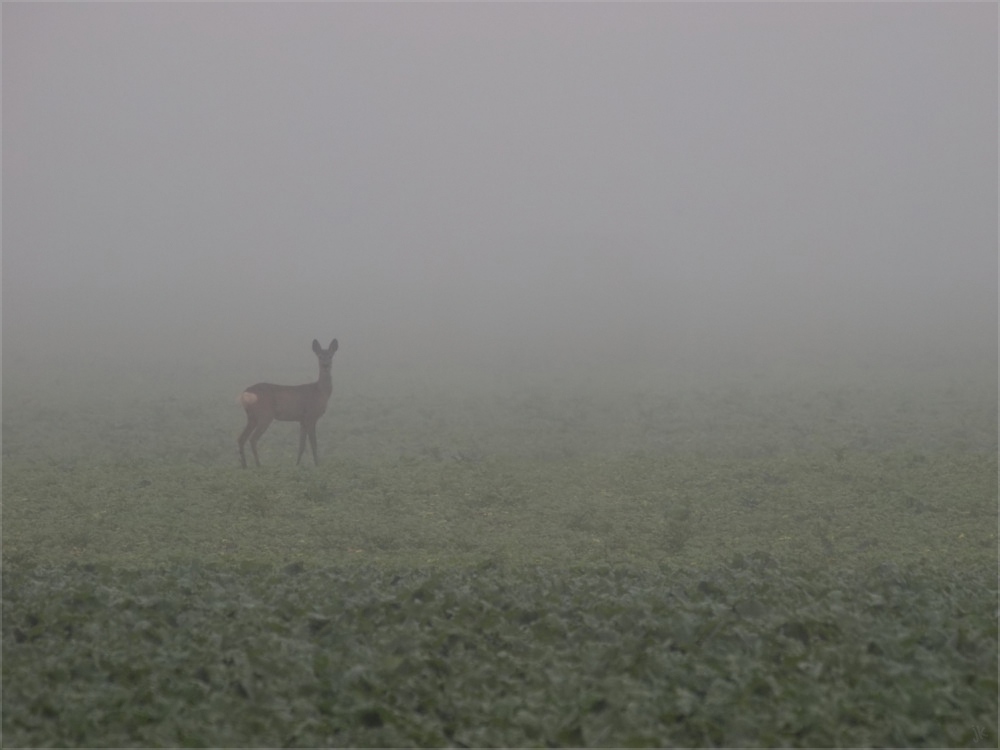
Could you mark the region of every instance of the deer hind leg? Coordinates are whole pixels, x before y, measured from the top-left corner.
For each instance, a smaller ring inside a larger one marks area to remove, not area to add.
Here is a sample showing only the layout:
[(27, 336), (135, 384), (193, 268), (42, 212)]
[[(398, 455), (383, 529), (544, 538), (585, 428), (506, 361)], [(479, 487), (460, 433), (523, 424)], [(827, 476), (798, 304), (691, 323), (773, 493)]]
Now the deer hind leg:
[(250, 446), (256, 465), (261, 466), (258, 455), (257, 448), (257, 442), (273, 421), (273, 417), (264, 419), (258, 421), (249, 438)]
[(242, 467), (247, 469), (247, 464), (244, 451), (245, 443), (257, 424), (257, 418), (248, 413), (248, 421), (246, 426), (238, 438), (239, 451)]

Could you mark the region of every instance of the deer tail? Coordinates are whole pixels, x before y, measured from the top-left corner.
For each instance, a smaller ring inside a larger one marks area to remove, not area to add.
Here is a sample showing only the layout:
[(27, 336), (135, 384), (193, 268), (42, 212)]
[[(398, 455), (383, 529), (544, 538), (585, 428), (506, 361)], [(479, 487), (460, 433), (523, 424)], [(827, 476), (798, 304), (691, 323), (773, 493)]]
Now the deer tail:
[(245, 408), (249, 408), (257, 402), (259, 396), (249, 391), (243, 391), (238, 398), (238, 403)]

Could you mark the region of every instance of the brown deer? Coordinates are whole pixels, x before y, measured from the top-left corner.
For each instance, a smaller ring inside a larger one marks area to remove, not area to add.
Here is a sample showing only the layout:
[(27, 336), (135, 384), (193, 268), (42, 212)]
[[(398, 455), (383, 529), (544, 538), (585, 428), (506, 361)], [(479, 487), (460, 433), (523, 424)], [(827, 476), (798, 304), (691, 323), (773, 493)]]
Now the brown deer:
[(256, 465), (260, 466), (257, 450), (257, 441), (267, 429), (273, 420), (300, 422), (300, 438), (297, 465), (301, 462), (308, 436), (315, 466), (318, 465), (316, 446), (316, 423), (324, 413), (332, 391), (331, 369), (333, 356), (338, 348), (337, 340), (333, 339), (328, 349), (324, 350), (316, 339), (312, 343), (312, 348), (319, 361), (319, 376), (317, 382), (294, 386), (287, 386), (264, 383), (255, 384), (241, 393), (238, 400), (247, 413), (248, 422), (238, 439), (240, 457), (243, 469), (248, 467), (243, 448), (248, 438)]

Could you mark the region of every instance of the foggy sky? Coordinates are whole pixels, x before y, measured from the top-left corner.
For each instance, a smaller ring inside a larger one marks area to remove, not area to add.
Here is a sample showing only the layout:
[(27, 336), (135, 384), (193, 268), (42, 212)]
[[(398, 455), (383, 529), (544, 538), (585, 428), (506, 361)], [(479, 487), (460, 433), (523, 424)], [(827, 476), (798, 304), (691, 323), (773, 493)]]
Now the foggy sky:
[(343, 358), (402, 363), (425, 355), (470, 358), (636, 356), (663, 359), (701, 347), (750, 351), (810, 348), (834, 356), (854, 342), (869, 347), (961, 345), (995, 359), (997, 344), (997, 8), (995, 4), (486, 4), (3, 4), (3, 329), (8, 363), (55, 351), (166, 351), (207, 358), (217, 349), (312, 372), (309, 341), (340, 338)]

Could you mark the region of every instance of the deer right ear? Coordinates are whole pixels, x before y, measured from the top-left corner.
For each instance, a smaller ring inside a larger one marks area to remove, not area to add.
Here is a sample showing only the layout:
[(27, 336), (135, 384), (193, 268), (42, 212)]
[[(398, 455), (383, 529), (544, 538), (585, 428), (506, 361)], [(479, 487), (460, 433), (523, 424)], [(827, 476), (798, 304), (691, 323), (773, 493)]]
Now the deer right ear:
[(321, 347), (318, 341), (319, 340), (314, 339), (312, 343), (312, 349), (314, 353), (319, 354), (321, 351)]
[(331, 354), (337, 351), (339, 345), (337, 339), (333, 339), (330, 345), (328, 350)]

